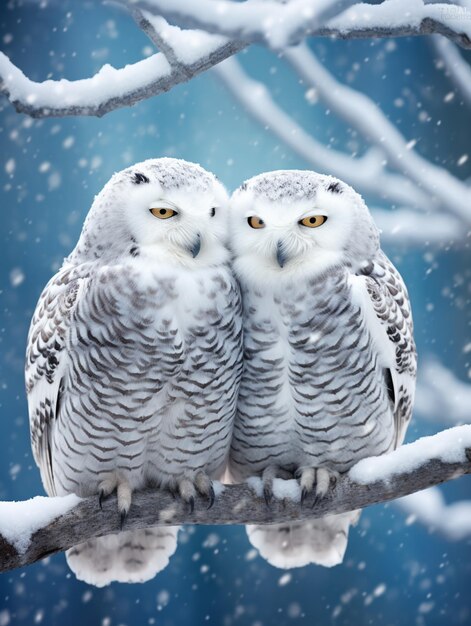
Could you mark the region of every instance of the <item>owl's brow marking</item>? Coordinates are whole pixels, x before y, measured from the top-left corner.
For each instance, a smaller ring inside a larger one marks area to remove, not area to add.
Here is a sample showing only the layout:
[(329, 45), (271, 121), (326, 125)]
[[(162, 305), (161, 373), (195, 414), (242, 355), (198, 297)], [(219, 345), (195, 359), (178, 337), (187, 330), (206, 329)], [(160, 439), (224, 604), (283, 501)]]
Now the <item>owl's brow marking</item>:
[(150, 179), (146, 176), (140, 172), (136, 172), (133, 176), (132, 181), (134, 184), (149, 183)]
[(339, 182), (333, 182), (328, 185), (327, 190), (333, 193), (341, 193), (341, 186)]

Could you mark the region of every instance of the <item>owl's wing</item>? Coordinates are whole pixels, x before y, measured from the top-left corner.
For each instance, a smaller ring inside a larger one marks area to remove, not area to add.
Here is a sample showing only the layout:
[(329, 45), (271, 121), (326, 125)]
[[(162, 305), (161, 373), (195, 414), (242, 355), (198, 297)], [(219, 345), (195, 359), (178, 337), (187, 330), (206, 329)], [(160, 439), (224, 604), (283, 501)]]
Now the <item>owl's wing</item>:
[(52, 278), (43, 290), (35, 310), (29, 331), (26, 356), (25, 374), (33, 455), (39, 468), (44, 486), (49, 495), (55, 495), (55, 490), (51, 459), (50, 436), (60, 405), (63, 379), (68, 367), (67, 339), (70, 326), (71, 314), (75, 307), (87, 282), (87, 271), (63, 269)]
[(395, 420), (395, 448), (402, 443), (412, 413), (416, 373), (417, 357), (413, 333), (413, 324), (409, 299), (406, 287), (400, 275), (384, 253), (379, 251), (374, 260), (366, 264), (357, 275), (351, 277), (353, 296), (364, 312), (367, 328), (376, 346), (378, 357), (385, 369), (385, 380), (393, 408)]

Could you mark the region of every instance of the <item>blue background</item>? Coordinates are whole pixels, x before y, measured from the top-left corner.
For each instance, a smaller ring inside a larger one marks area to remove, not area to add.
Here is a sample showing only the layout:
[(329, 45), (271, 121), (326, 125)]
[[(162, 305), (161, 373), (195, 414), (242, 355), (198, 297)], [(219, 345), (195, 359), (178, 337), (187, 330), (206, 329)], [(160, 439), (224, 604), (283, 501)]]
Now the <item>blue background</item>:
[[(101, 591), (74, 580), (61, 554), (27, 568), (0, 575), (0, 624), (97, 624), (103, 626), (142, 624), (197, 626), (204, 624), (262, 626), (274, 624), (371, 624), (389, 626), (397, 624), (471, 624), (471, 541), (452, 542), (418, 524), (407, 525), (404, 515), (392, 505), (373, 507), (363, 513), (359, 526), (352, 531), (344, 564), (331, 570), (311, 566), (286, 574), (269, 566), (252, 551), (243, 528), (188, 528), (181, 536), (180, 546), (167, 569), (147, 585), (113, 585)], [(27, 410), (23, 381), (23, 361), (28, 325), (42, 287), (74, 245), (91, 201), (113, 172), (151, 156), (179, 156), (212, 169), (231, 190), (248, 177), (265, 170), (308, 166), (246, 115), (210, 72), (157, 97), (103, 117), (36, 120), (17, 114), (5, 99), (0, 102), (0, 202), (2, 223), (0, 241), (0, 500), (24, 499), (43, 492), (30, 450)], [(449, 103), (443, 99), (454, 88), (438, 67), (427, 39), (394, 41), (333, 42), (316, 41), (311, 45), (335, 75), (371, 95), (408, 139), (418, 139), (417, 151), (464, 179), (471, 175), (470, 160), (460, 167), (457, 159), (469, 150), (471, 135), (468, 111), (457, 94)], [(2, 6), (0, 38), (1, 47), (31, 79), (88, 77), (107, 61), (117, 67), (138, 60), (151, 51), (150, 44), (125, 13), (90, 2), (36, 4), (11, 2)], [(463, 348), (469, 341), (470, 256), (468, 248), (406, 250), (401, 244), (385, 248), (409, 284), (415, 317), (417, 342), (421, 358), (432, 352), (465, 381), (471, 366)], [(305, 98), (305, 89), (281, 59), (256, 46), (239, 57), (252, 76), (268, 83), (278, 103), (319, 140), (342, 150), (360, 139), (320, 105), (310, 105)], [(443, 490), (448, 501), (470, 498), (470, 477), (446, 485)], [(416, 416), (408, 434), (409, 441), (442, 428)]]

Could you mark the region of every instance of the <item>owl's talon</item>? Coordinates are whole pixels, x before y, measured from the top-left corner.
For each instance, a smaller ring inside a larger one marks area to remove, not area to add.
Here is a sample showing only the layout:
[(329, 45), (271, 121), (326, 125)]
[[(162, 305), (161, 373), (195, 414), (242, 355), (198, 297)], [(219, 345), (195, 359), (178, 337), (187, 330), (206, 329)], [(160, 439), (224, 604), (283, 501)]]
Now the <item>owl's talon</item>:
[(208, 509), (212, 507), (215, 501), (215, 494), (210, 477), (202, 470), (195, 473), (188, 473), (188, 474), (176, 479), (176, 489), (183, 501), (190, 505), (190, 513), (193, 513), (197, 494), (208, 500)]
[(127, 517), (128, 513), (126, 510), (122, 510), (120, 514), (120, 529), (122, 532), (124, 525), (125, 521)]
[(270, 507), (272, 499), (273, 499), (273, 492), (271, 484), (265, 484), (263, 490), (264, 497), (265, 501), (267, 507)]
[(315, 496), (311, 506), (314, 508), (327, 494), (330, 488), (335, 488), (339, 474), (332, 470), (323, 468), (303, 467), (297, 470), (295, 474), (299, 481), (301, 489), (301, 506), (309, 494), (314, 492)]
[(212, 508), (214, 504), (215, 500), (215, 494), (213, 486), (211, 484), (209, 494), (209, 503), (207, 508), (208, 510)]
[(98, 498), (98, 502), (100, 510), (103, 510), (103, 502), (105, 495), (105, 493), (103, 489), (102, 488), (99, 492)]
[(202, 496), (208, 500), (208, 510), (214, 505), (215, 499), (215, 494), (213, 486), (212, 481), (207, 474), (203, 471), (198, 471), (196, 475), (194, 480), (196, 491)]

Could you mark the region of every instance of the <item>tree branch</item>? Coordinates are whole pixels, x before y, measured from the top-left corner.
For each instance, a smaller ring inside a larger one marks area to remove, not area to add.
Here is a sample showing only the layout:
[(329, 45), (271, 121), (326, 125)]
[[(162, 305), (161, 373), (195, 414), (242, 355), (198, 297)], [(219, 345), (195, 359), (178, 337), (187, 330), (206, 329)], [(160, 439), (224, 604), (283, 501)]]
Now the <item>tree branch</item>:
[[(324, 99), (329, 108), (336, 108), (339, 117), (344, 117), (344, 108), (348, 110), (348, 122), (356, 121), (351, 110), (356, 95), (368, 104), (371, 115), (367, 116), (368, 129), (374, 118), (378, 126), (374, 131), (377, 145), (360, 157), (355, 157), (325, 146), (306, 131), (286, 112), (277, 104), (264, 84), (249, 77), (239, 62), (234, 58), (229, 58), (211, 70), (223, 83), (233, 96), (244, 108), (249, 115), (317, 170), (335, 175), (354, 186), (362, 193), (371, 194), (382, 200), (394, 203), (402, 208), (395, 211), (375, 210), (374, 214), (378, 224), (384, 232), (383, 239), (414, 244), (430, 243), (434, 245), (452, 241), (458, 242), (466, 240), (468, 232), (468, 221), (447, 212), (437, 212), (440, 203), (422, 190), (415, 180), (406, 175), (413, 166), (408, 155), (409, 150), (406, 142), (373, 102), (349, 87), (349, 98), (343, 98), (344, 92), (335, 93), (338, 85), (330, 74), (329, 88), (317, 89), (320, 78), (316, 81), (316, 92)], [(407, 167), (402, 174), (386, 170), (385, 154), (394, 151), (400, 141)], [(471, 195), (471, 191), (460, 181), (451, 177), (456, 187), (464, 194)], [(446, 185), (451, 175), (447, 174), (447, 179), (443, 178), (442, 185)], [(356, 122), (356, 127), (360, 132), (365, 130)], [(426, 159), (413, 155), (424, 163)], [(436, 210), (432, 221), (429, 215)], [(368, 130), (368, 139), (373, 131)]]
[(282, 4), (277, 0), (251, 0), (240, 3), (229, 0), (200, 0), (196, 3), (185, 0), (118, 0), (118, 2), (143, 9), (154, 15), (162, 16), (169, 21), (185, 28), (202, 30), (206, 32), (225, 36), (233, 40), (244, 41), (248, 43), (263, 43), (277, 49), (300, 42), (309, 34), (318, 30), (327, 18), (334, 16), (342, 10), (347, 2), (336, 0), (295, 0)]
[(359, 131), (367, 140), (378, 147), (386, 155), (389, 165), (394, 167), (437, 200), (446, 209), (467, 224), (471, 224), (471, 189), (444, 168), (432, 164), (412, 149), (406, 140), (376, 104), (364, 94), (353, 89), (335, 79), (309, 49), (303, 44), (295, 48), (286, 49), (283, 56), (305, 82), (306, 86), (315, 88), (321, 98), (337, 115)]
[(397, 36), (438, 32), (466, 47), (471, 47), (471, 11), (457, 5), (426, 5), (420, 0), (406, 6), (409, 0), (388, 0), (379, 5), (356, 4), (337, 15), (349, 2), (345, 0), (292, 0), (285, 5), (273, 0), (261, 2), (257, 0), (235, 3), (228, 0), (201, 0), (197, 3), (190, 3), (186, 0), (115, 0), (120, 4), (150, 11), (147, 16), (139, 18), (139, 25), (148, 34), (147, 26), (153, 18), (153, 28), (158, 33), (157, 21), (172, 17), (181, 26), (201, 29), (180, 31), (179, 27), (166, 25), (166, 33), (179, 40), (178, 56), (172, 55), (172, 45), (166, 45), (165, 37), (153, 41), (160, 46), (161, 52), (139, 62), (117, 69), (105, 64), (94, 77), (72, 81), (64, 79), (33, 82), (0, 51), (0, 92), (6, 95), (18, 111), (34, 117), (101, 116), (111, 111), (160, 94), (212, 67), (256, 41), (267, 42), (274, 47), (283, 48), (309, 35), (328, 36), (343, 38)]
[[(457, 249), (460, 245), (465, 246), (469, 238), (468, 228), (456, 217), (444, 212), (423, 212), (403, 207), (394, 210), (378, 209), (374, 205), (370, 207), (376, 224), (380, 229), (382, 242), (411, 246), (423, 246), (427, 244), (433, 246), (445, 246), (451, 243), (456, 244)], [(440, 395), (435, 387), (434, 397)], [(471, 405), (463, 405), (463, 412)], [(435, 405), (434, 414), (438, 413)]]
[[(113, 110), (127, 106), (167, 91), (178, 84), (187, 81), (244, 48), (246, 44), (239, 42), (233, 42), (218, 36), (201, 33), (191, 41), (191, 33), (184, 33), (187, 38), (186, 63), (177, 66), (171, 63), (162, 52), (133, 64), (117, 69), (105, 64), (97, 74), (90, 78), (72, 81), (64, 79), (35, 82), (26, 77), (21, 70), (14, 65), (6, 55), (0, 52), (0, 92), (7, 96), (17, 111), (37, 118), (75, 116), (83, 115), (100, 117)], [(147, 23), (143, 18), (142, 26), (144, 30)], [(172, 27), (174, 33), (179, 29)]]
[[(127, 0), (129, 5), (136, 5), (183, 27), (200, 29), (250, 43), (262, 43), (277, 49), (299, 43), (308, 36), (334, 37), (344, 39), (419, 36), (435, 33), (443, 35), (463, 47), (471, 49), (471, 13), (467, 8), (454, 4), (426, 4), (421, 0), (387, 0), (378, 5), (358, 3), (331, 18), (330, 10), (335, 3), (317, 0), (293, 0), (284, 5), (272, 0), (236, 2), (229, 0), (199, 0), (193, 3), (186, 0)], [(343, 8), (342, 3), (338, 3), (339, 9)]]
[(394, 502), (408, 517), (406, 525), (417, 521), (426, 526), (432, 532), (438, 532), (447, 539), (453, 541), (468, 539), (471, 535), (471, 500), (460, 500), (447, 505), (439, 487), (432, 487), (425, 490), (411, 494)]
[(237, 101), (244, 106), (245, 110), (257, 121), (318, 171), (332, 174), (344, 180), (356, 188), (362, 193), (372, 194), (382, 200), (425, 210), (430, 209), (431, 198), (404, 176), (386, 171), (384, 163), (384, 153), (376, 149), (369, 150), (364, 156), (355, 157), (325, 146), (308, 133), (287, 113), (277, 105), (267, 88), (263, 83), (250, 78), (236, 59), (230, 58), (213, 68), (213, 72), (223, 83)]
[[(305, 520), (348, 511), (395, 499), (467, 474), (471, 473), (471, 424), (453, 428), (404, 446), (386, 455), (362, 460), (340, 478), (324, 499), (313, 504), (312, 495), (300, 506), (300, 489), (297, 481), (274, 481), (275, 499), (268, 507), (262, 497), (262, 484), (259, 478), (249, 479), (248, 484), (225, 486), (218, 495), (212, 509), (208, 511), (205, 499), (197, 498), (194, 512), (190, 513), (186, 505), (165, 491), (143, 491), (135, 494), (124, 530), (130, 530), (165, 525), (196, 524), (271, 524)], [(115, 495), (106, 500), (101, 511), (96, 496), (81, 500), (72, 495), (61, 498), (35, 498), (26, 502), (0, 503), (0, 572), (30, 564), (53, 553), (67, 549), (91, 538), (119, 532), (120, 520)]]
[[(471, 404), (471, 384), (460, 379), (434, 357), (428, 357), (423, 360), (419, 369), (419, 375), (415, 398), (415, 410), (421, 417), (430, 421), (454, 425), (466, 423), (469, 418), (469, 408)], [(440, 387), (446, 390), (446, 394), (441, 393), (437, 386), (437, 381), (440, 381)], [(469, 344), (466, 349), (471, 348)]]
[(441, 37), (432, 37), (432, 44), (438, 54), (444, 65), (446, 74), (454, 84), (458, 91), (458, 96), (461, 95), (469, 107), (471, 104), (471, 67), (453, 43)]

